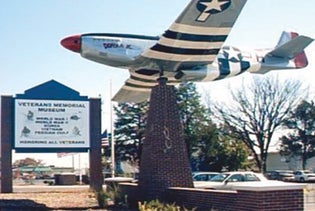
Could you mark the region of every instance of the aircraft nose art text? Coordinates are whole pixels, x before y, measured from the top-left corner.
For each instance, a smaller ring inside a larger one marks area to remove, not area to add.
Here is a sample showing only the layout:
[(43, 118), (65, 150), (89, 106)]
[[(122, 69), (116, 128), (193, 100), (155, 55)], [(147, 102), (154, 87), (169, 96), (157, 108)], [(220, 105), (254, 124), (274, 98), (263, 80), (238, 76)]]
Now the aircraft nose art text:
[(79, 53), (81, 49), (81, 35), (74, 35), (67, 37), (61, 40), (61, 45), (67, 49), (72, 51), (75, 52)]

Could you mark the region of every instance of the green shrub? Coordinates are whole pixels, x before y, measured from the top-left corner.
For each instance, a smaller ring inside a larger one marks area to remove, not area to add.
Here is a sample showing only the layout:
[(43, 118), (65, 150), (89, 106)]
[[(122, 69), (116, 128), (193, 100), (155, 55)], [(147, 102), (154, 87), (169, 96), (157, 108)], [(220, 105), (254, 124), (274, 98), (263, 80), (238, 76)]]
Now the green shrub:
[(108, 206), (108, 202), (111, 198), (109, 194), (108, 193), (103, 191), (103, 190), (96, 192), (96, 197), (98, 204), (99, 208), (106, 208), (104, 207)]
[[(182, 208), (174, 203), (170, 204), (166, 204), (161, 202), (158, 200), (153, 200), (149, 202), (144, 202), (143, 205), (140, 201), (138, 206), (140, 211), (188, 211), (188, 209), (184, 208)], [(196, 209), (192, 209), (192, 211), (194, 210)]]
[(112, 188), (107, 188), (106, 191), (104, 191), (102, 190), (96, 193), (96, 197), (98, 202), (99, 207), (102, 208), (109, 207), (107, 206), (113, 205), (117, 207), (121, 207), (126, 208), (127, 206), (127, 198), (126, 194), (124, 197), (117, 186), (113, 186)]

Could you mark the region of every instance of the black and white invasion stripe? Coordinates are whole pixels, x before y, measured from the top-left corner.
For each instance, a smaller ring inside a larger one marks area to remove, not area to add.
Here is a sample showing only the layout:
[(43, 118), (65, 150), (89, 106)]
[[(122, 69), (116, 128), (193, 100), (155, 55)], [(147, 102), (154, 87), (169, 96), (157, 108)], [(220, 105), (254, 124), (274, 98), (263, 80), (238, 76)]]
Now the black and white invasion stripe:
[(164, 33), (156, 45), (155, 45), (142, 56), (162, 60), (179, 61), (177, 62), (186, 61), (201, 61), (211, 63), (216, 57), (221, 47), (225, 41), (229, 33), (231, 28), (227, 27), (209, 27), (195, 26), (177, 23), (173, 23), (169, 30)]

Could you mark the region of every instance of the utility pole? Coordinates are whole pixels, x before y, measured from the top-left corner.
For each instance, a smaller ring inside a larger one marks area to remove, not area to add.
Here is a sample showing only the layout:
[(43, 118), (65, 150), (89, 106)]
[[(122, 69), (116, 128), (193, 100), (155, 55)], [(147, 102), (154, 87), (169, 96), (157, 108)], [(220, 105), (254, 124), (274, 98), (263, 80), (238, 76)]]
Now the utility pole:
[(110, 81), (110, 124), (111, 140), (111, 176), (114, 177), (115, 177), (115, 167), (116, 169), (115, 160), (115, 146), (114, 131), (113, 114), (113, 110), (112, 93), (112, 81)]

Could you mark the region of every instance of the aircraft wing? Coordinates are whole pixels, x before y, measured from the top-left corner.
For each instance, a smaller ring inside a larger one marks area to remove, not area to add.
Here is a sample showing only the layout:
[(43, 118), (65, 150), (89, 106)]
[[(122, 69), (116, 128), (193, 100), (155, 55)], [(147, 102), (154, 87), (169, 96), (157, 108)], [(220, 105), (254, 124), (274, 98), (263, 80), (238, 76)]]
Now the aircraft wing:
[[(157, 72), (153, 74), (144, 73), (138, 75), (138, 70), (130, 70), (131, 75), (124, 85), (114, 97), (113, 100), (119, 102), (140, 102), (148, 99), (152, 87), (156, 85), (156, 80), (159, 75), (159, 71), (167, 72), (176, 72), (184, 69), (188, 69), (202, 65), (211, 64), (215, 59), (247, 0), (191, 0), (191, 1), (177, 19), (161, 37), (155, 45), (144, 51), (138, 59), (139, 63), (144, 65), (137, 68), (143, 68), (148, 69), (155, 66)], [(168, 77), (168, 84), (177, 84), (182, 81), (176, 80), (173, 76)]]
[[(175, 67), (182, 66), (177, 63), (189, 63), (194, 65), (203, 64), (211, 64), (214, 60), (227, 37), (236, 20), (247, 0), (192, 0), (177, 19), (161, 37), (158, 43), (143, 53), (142, 56), (146, 58), (169, 62), (174, 62), (178, 64), (170, 66)], [(168, 67), (163, 66), (167, 69)]]
[[(142, 89), (133, 88), (127, 85), (124, 85), (116, 94), (113, 98), (112, 100), (116, 102), (130, 102), (139, 103), (149, 99), (150, 95), (150, 89), (146, 89), (140, 90)], [(126, 82), (127, 84), (128, 82), (129, 78)]]
[[(131, 71), (130, 73), (131, 73), (130, 77), (126, 80), (124, 85), (123, 86), (115, 95), (112, 100), (116, 102), (133, 102), (137, 103), (142, 102), (149, 99), (152, 87), (156, 86), (157, 82), (158, 76), (147, 76), (135, 73), (136, 72)], [(180, 82), (172, 78), (168, 78), (168, 84), (171, 85), (176, 85)]]

